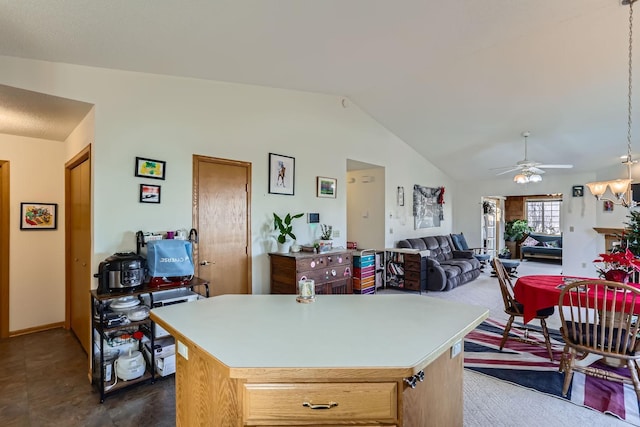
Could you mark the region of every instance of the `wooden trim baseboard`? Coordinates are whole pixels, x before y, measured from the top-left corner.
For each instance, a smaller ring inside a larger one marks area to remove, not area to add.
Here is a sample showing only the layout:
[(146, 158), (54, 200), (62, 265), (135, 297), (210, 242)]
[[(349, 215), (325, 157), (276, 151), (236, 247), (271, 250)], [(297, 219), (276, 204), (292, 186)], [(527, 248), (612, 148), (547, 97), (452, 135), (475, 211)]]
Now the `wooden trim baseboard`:
[(15, 337), (28, 334), (59, 328), (64, 328), (64, 322), (57, 322), (55, 323), (47, 324), (25, 329), (13, 331), (10, 330), (9, 337)]

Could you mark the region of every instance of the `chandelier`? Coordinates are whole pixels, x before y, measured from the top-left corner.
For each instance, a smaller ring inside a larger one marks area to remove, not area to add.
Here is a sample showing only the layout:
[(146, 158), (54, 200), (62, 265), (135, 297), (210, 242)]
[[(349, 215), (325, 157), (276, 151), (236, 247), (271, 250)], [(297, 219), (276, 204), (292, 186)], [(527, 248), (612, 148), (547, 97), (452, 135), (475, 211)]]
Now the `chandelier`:
[[(627, 102), (628, 106), (627, 137), (627, 154), (623, 158), (622, 164), (626, 166), (627, 172), (627, 178), (605, 181), (592, 182), (586, 184), (591, 192), (597, 200), (604, 200), (628, 207), (636, 206), (631, 197), (631, 184), (632, 180), (631, 173), (631, 166), (638, 161), (632, 160), (631, 151), (631, 142), (632, 106), (631, 102), (632, 96), (632, 46), (633, 24), (633, 5), (637, 0), (622, 0), (622, 4), (629, 4), (629, 36), (628, 59), (628, 91)], [(607, 198), (603, 197), (608, 187), (615, 198)]]

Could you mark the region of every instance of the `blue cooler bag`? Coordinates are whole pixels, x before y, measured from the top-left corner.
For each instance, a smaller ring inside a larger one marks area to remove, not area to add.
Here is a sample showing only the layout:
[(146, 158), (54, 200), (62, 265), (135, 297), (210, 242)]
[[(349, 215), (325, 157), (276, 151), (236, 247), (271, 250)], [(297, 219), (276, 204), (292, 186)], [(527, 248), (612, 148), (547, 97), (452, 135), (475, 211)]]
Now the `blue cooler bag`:
[(179, 240), (168, 239), (164, 240), (148, 241), (147, 262), (150, 277), (172, 277), (193, 276), (194, 272), (194, 267), (192, 255), (192, 245), (190, 241), (184, 240)]

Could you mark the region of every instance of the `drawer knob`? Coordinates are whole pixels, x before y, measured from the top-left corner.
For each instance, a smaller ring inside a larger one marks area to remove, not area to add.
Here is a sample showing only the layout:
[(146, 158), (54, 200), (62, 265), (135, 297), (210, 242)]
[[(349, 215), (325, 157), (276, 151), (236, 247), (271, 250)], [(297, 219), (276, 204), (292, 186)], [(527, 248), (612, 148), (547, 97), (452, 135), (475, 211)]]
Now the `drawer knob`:
[(313, 410), (328, 409), (338, 406), (338, 402), (331, 402), (324, 404), (314, 404), (310, 402), (303, 402), (302, 406), (307, 407)]

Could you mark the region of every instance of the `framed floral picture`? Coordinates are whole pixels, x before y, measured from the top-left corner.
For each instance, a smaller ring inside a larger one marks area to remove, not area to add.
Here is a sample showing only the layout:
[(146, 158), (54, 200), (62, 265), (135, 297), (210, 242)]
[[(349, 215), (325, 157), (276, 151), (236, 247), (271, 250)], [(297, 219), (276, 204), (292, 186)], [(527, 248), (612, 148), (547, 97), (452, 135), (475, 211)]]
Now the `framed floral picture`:
[(22, 202), (20, 208), (20, 230), (53, 230), (57, 229), (57, 203), (42, 203)]
[(140, 157), (136, 157), (135, 174), (136, 177), (142, 177), (156, 179), (160, 179), (164, 180), (166, 171), (166, 162), (164, 161), (154, 160)]
[(273, 194), (294, 195), (295, 173), (295, 158), (287, 156), (271, 153), (269, 153), (269, 193)]
[(317, 177), (317, 197), (324, 198), (336, 198), (337, 180), (333, 178)]

